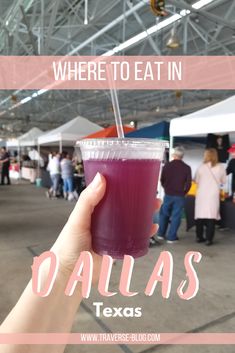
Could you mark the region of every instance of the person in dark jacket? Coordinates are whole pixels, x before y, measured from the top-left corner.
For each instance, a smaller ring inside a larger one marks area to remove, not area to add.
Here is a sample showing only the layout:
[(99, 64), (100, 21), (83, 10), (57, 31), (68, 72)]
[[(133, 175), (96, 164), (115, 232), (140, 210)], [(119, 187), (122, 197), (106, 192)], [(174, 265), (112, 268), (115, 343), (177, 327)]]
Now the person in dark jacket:
[[(175, 147), (173, 154), (173, 160), (165, 165), (162, 171), (161, 179), (161, 183), (165, 191), (165, 195), (163, 203), (160, 212), (159, 226), (158, 235), (157, 234), (158, 239), (164, 239), (166, 238), (168, 243), (173, 243), (178, 240), (177, 233), (179, 227), (181, 222), (182, 211), (184, 207), (185, 196), (190, 189), (192, 180), (191, 172), (191, 168), (186, 164), (182, 161), (184, 154), (184, 149), (181, 147)], [(170, 222), (169, 230), (167, 236), (167, 238), (166, 233)]]
[(3, 147), (2, 146), (1, 151), (0, 163), (2, 167), (1, 176), (1, 185), (4, 185), (5, 179), (6, 177), (7, 181), (7, 184), (10, 185), (9, 169), (10, 165), (10, 156), (8, 152), (7, 152), (5, 147)]
[(230, 160), (227, 167), (226, 171), (227, 175), (232, 174), (232, 181), (231, 190), (233, 195), (235, 192), (235, 144), (233, 144), (228, 150), (232, 158)]

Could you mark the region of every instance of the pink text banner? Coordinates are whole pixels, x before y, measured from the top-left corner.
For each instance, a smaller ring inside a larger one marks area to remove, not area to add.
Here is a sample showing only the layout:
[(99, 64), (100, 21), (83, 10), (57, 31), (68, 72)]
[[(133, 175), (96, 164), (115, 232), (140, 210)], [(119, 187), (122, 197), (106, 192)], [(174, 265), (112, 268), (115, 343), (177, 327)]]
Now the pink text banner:
[(97, 90), (114, 89), (128, 90), (132, 89), (141, 90), (189, 90), (208, 89), (216, 90), (220, 89), (231, 90), (235, 90), (235, 57), (229, 56), (168, 56), (164, 57), (158, 56), (114, 56), (110, 57), (74, 56), (70, 57), (66, 56), (61, 57), (57, 56), (52, 56), (6, 57), (2, 56), (0, 59), (0, 90), (6, 90), (27, 89), (32, 90), (39, 89), (61, 89), (82, 90), (93, 89)]
[(7, 334), (0, 333), (0, 345), (63, 345), (69, 344), (78, 345), (93, 345), (112, 344), (116, 345), (119, 344), (133, 344), (144, 345), (148, 344), (153, 345), (229, 345), (235, 345), (235, 333), (69, 333), (30, 333), (26, 334), (18, 333)]

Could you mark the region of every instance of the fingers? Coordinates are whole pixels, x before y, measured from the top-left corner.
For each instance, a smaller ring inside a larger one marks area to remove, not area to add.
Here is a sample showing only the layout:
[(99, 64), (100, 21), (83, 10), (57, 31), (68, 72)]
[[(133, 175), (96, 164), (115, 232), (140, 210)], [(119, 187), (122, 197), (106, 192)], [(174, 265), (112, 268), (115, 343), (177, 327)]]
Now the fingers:
[[(158, 198), (156, 198), (154, 202), (154, 213), (158, 211), (160, 209), (162, 202), (162, 200)], [(150, 237), (151, 237), (155, 234), (157, 233), (159, 227), (158, 224), (154, 224), (156, 223), (152, 224), (151, 230), (150, 233)]]
[(99, 173), (97, 173), (94, 179), (80, 195), (79, 199), (68, 221), (68, 225), (75, 227), (79, 230), (80, 233), (86, 232), (90, 229), (91, 217), (95, 207), (101, 200), (105, 194), (106, 184), (105, 178)]
[[(90, 230), (91, 216), (93, 212), (96, 205), (101, 201), (104, 196), (106, 188), (106, 182), (104, 177), (98, 172), (93, 180), (88, 186), (81, 194), (77, 203), (71, 215), (70, 216), (66, 226), (75, 227), (74, 231), (78, 230), (80, 234), (81, 233), (86, 232)], [(151, 236), (157, 233), (158, 228), (158, 224), (153, 224), (150, 233)], [(157, 211), (160, 207), (162, 202), (159, 198), (155, 200), (154, 209)]]
[(152, 224), (150, 232), (150, 237), (151, 237), (157, 233), (159, 226), (156, 224)]
[(156, 198), (154, 204), (154, 210), (156, 211), (160, 209), (162, 202), (162, 200), (158, 198)]

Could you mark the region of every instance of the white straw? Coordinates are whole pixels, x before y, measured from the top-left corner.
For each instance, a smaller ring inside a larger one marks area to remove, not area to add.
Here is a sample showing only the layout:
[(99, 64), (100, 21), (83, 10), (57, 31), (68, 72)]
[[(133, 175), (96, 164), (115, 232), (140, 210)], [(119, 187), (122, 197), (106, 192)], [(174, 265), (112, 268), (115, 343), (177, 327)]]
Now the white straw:
[(115, 118), (116, 126), (119, 139), (120, 138), (124, 138), (124, 134), (122, 120), (120, 112), (119, 102), (118, 100), (117, 91), (115, 87), (115, 83), (114, 82), (112, 69), (111, 65), (108, 65), (108, 75), (110, 86), (110, 90), (112, 102)]

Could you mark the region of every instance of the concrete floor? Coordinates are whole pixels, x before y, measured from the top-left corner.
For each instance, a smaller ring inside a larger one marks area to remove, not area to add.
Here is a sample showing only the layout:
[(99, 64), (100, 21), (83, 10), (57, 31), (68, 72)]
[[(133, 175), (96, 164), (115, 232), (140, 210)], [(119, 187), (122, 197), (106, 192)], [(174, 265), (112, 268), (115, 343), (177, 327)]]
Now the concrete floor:
[[(187, 233), (184, 231), (185, 225), (183, 222), (179, 234), (181, 241), (176, 245), (164, 244), (160, 247), (152, 248), (147, 256), (136, 261), (132, 282), (132, 290), (142, 292), (137, 297), (128, 298), (118, 295), (107, 299), (102, 297), (94, 290), (90, 299), (83, 302), (77, 315), (73, 328), (73, 332), (200, 332), (234, 332), (235, 322), (235, 282), (234, 275), (235, 235), (233, 231), (217, 232), (215, 245), (208, 248), (203, 244), (195, 244), (194, 239), (194, 229)], [(49, 249), (58, 234), (71, 210), (74, 205), (63, 200), (46, 200), (44, 189), (38, 189), (34, 186), (26, 184), (19, 184), (10, 186), (0, 186), (0, 266), (1, 270), (0, 283), (0, 317), (2, 321), (17, 300), (30, 277), (32, 260), (33, 256)], [(83, 346), (67, 346), (66, 353), (102, 352), (151, 353), (159, 352), (170, 353), (189, 352), (220, 353), (235, 352), (235, 346), (166, 346), (133, 345), (125, 346)], [(174, 260), (173, 284), (170, 298), (164, 301), (158, 287), (152, 297), (146, 297), (143, 293), (147, 279), (151, 272), (160, 252), (167, 249), (172, 253)], [(201, 263), (196, 266), (200, 281), (200, 291), (194, 300), (186, 301), (179, 299), (176, 293), (176, 288), (185, 276), (183, 262), (185, 254), (190, 250), (196, 250), (201, 252), (203, 256)], [(117, 307), (123, 306), (142, 307), (143, 316), (139, 318), (96, 318), (93, 301), (102, 301), (104, 306)], [(117, 289), (121, 267), (121, 262), (117, 262), (112, 275), (111, 288)], [(44, 353), (50, 352), (49, 348)]]

